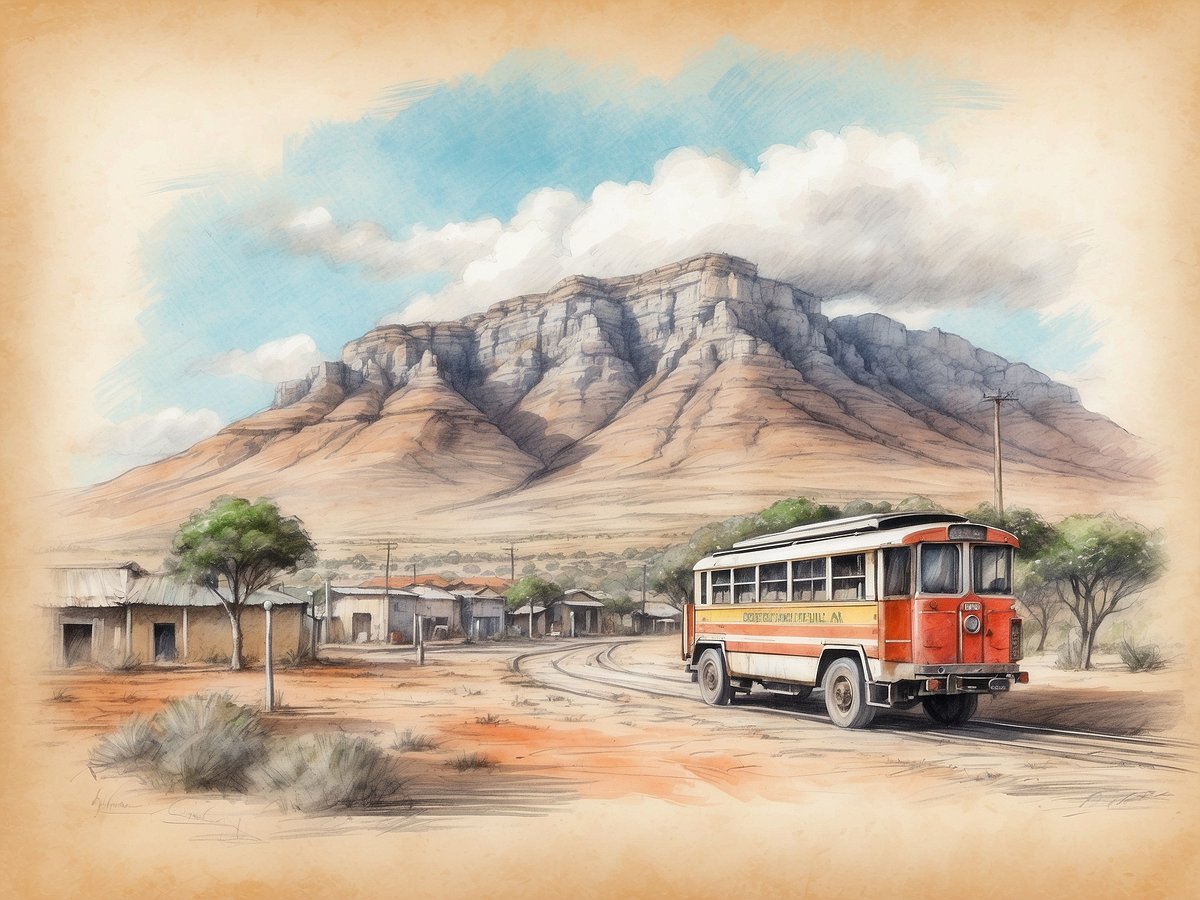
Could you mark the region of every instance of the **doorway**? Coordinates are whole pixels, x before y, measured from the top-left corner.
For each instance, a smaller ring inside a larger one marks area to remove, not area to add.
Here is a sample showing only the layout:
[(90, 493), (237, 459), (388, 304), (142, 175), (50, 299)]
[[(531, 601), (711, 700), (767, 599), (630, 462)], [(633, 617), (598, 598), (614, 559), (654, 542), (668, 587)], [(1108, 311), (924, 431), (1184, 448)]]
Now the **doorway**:
[(176, 660), (175, 623), (156, 623), (153, 625), (154, 657), (156, 662), (171, 662)]
[(63, 655), (64, 665), (69, 666), (88, 663), (92, 661), (92, 648), (93, 626), (89, 624), (63, 624)]
[(364, 643), (370, 640), (371, 632), (371, 615), (368, 613), (352, 613), (352, 639), (354, 643)]

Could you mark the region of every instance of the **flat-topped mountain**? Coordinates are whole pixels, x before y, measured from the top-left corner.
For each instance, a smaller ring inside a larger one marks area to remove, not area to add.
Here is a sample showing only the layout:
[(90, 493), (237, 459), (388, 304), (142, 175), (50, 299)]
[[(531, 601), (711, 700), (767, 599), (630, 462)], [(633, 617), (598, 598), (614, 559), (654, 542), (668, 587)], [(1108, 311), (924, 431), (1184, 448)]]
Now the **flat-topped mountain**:
[(167, 537), (182, 518), (217, 494), (272, 495), (288, 513), (299, 514), (320, 539), (339, 541), (405, 533), (438, 540), (614, 533), (647, 540), (690, 530), (703, 522), (757, 509), (781, 496), (804, 494), (838, 501), (925, 494), (961, 508), (991, 497), (992, 407), (983, 397), (1000, 392), (1014, 399), (1003, 408), (1007, 498), (1051, 513), (1098, 508), (1147, 484), (1148, 457), (1138, 440), (1106, 418), (1084, 409), (1073, 389), (940, 330), (913, 331), (882, 315), (825, 317), (819, 299), (799, 287), (759, 277), (752, 262), (711, 253), (636, 276), (608, 279), (571, 277), (544, 294), (515, 297), (460, 321), (379, 327), (344, 346), (340, 360), (325, 362), (304, 379), (280, 384), (271, 408), (234, 423), (176, 456), (137, 469), (71, 497), (66, 532), (74, 538), (121, 536), (144, 541)]

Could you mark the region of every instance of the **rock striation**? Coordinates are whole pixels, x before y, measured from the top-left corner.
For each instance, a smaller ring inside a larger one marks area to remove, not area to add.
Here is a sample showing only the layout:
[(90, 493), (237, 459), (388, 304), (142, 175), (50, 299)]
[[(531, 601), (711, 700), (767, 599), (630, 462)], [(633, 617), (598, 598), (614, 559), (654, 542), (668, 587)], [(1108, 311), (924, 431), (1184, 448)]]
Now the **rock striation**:
[(326, 517), (338, 530), (369, 530), (399, 516), (447, 516), (484, 509), (518, 524), (536, 513), (560, 523), (601, 518), (596, 505), (686, 520), (689, 499), (704, 495), (726, 497), (704, 520), (748, 510), (765, 498), (805, 491), (830, 496), (959, 495), (969, 481), (979, 500), (990, 495), (992, 393), (1014, 398), (1005, 408), (1005, 460), (1036, 484), (1069, 477), (1097, 492), (1100, 485), (1144, 480), (1150, 463), (1138, 440), (1110, 421), (1083, 408), (1073, 389), (940, 330), (914, 331), (880, 314), (826, 318), (819, 298), (795, 286), (762, 278), (751, 261), (709, 253), (638, 275), (609, 279), (570, 277), (546, 293), (512, 298), (460, 321), (379, 327), (345, 345), (339, 360), (324, 362), (303, 379), (279, 384), (272, 407), (233, 424), (179, 456), (131, 472), (85, 493), (77, 506), (90, 515), (137, 519), (142, 526), (171, 524), (209, 496), (233, 491), (273, 495), (303, 514)]

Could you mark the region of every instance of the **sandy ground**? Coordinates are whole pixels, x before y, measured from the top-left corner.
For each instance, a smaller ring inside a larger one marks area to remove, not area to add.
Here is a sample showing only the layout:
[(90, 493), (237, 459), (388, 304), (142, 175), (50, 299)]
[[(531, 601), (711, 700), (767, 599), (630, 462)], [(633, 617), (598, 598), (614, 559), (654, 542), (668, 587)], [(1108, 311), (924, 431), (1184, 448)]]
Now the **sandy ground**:
[[(47, 727), (35, 748), (44, 777), (58, 779), (66, 790), (54, 814), (75, 828), (81, 819), (110, 838), (126, 831), (193, 844), (313, 846), (306, 864), (351, 842), (403, 834), (415, 841), (489, 847), (480, 857), (504, 868), (525, 856), (517, 836), (533, 829), (539, 876), (587, 873), (589, 886), (625, 884), (596, 876), (600, 858), (580, 847), (554, 848), (554, 835), (587, 835), (598, 847), (616, 841), (618, 856), (679, 861), (677, 854), (716, 829), (747, 854), (779, 851), (779, 836), (755, 843), (753, 822), (785, 822), (793, 830), (801, 813), (816, 848), (857, 820), (863, 833), (831, 851), (838, 859), (882, 831), (894, 845), (871, 858), (881, 865), (924, 828), (935, 828), (941, 847), (1003, 835), (1004, 846), (1040, 835), (1026, 856), (1029, 877), (1062, 858), (1044, 855), (1067, 820), (1071, 835), (1141, 833), (1188, 815), (1195, 776), (1171, 769), (1144, 768), (1110, 757), (1084, 758), (1039, 745), (954, 741), (927, 726), (919, 715), (884, 717), (881, 728), (847, 733), (821, 720), (769, 714), (779, 703), (764, 701), (713, 710), (694, 700), (650, 697), (630, 691), (605, 700), (544, 686), (509, 668), (509, 659), (529, 644), (437, 650), (419, 668), (407, 652), (368, 653), (307, 668), (277, 670), (282, 709), (268, 717), (280, 734), (338, 730), (368, 736), (397, 757), (405, 782), (401, 797), (383, 809), (322, 816), (287, 814), (258, 799), (209, 795), (162, 795), (130, 777), (97, 776), (87, 769), (87, 755), (100, 736), (133, 714), (151, 714), (170, 698), (202, 691), (227, 691), (242, 703), (262, 702), (262, 669), (233, 673), (213, 667), (145, 670), (119, 674), (85, 670), (47, 673), (27, 706)], [(1034, 660), (1034, 685), (981, 705), (979, 717), (1179, 738), (1183, 671), (1063, 673)], [(675, 637), (623, 644), (614, 657), (633, 672), (680, 674)], [(481, 753), (495, 766), (459, 773), (449, 764), (464, 753)], [(814, 895), (840, 895), (822, 868), (809, 874)], [(399, 739), (406, 731), (432, 740), (433, 750), (405, 751)], [(442, 870), (439, 895), (455, 895), (452, 885), (462, 871)], [(706, 885), (723, 883), (725, 865), (717, 865)], [(1149, 858), (1135, 866), (1117, 852), (1129, 873), (1141, 873)], [(819, 714), (821, 702), (815, 697), (797, 708)], [(966, 814), (975, 823), (966, 833), (953, 824)], [(999, 826), (1036, 827), (1019, 835)], [(605, 876), (624, 878), (625, 866)]]

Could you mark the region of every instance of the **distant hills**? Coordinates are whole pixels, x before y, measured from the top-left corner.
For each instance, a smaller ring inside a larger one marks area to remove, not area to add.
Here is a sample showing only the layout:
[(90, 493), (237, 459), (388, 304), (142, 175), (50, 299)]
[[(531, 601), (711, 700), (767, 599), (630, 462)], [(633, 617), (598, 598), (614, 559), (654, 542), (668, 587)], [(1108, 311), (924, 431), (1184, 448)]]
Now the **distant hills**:
[(940, 330), (913, 331), (880, 314), (826, 318), (820, 299), (792, 285), (760, 278), (752, 262), (711, 253), (638, 275), (613, 279), (569, 278), (544, 294), (515, 297), (460, 321), (379, 327), (345, 346), (340, 360), (323, 363), (302, 380), (278, 385), (274, 404), (178, 454), (72, 495), (61, 503), (63, 539), (89, 546), (155, 545), (167, 540), (180, 519), (221, 493), (273, 497), (325, 542), (345, 543), (388, 535), (438, 542), (598, 536), (635, 545), (690, 531), (704, 522), (760, 508), (780, 497), (802, 494), (838, 502), (924, 494), (961, 509), (992, 496), (992, 406), (982, 398), (1000, 391), (1015, 398), (1004, 409), (1006, 497), (1049, 513), (1096, 509), (1147, 487), (1151, 461), (1141, 442), (1113, 422), (1084, 408), (1073, 389)]

